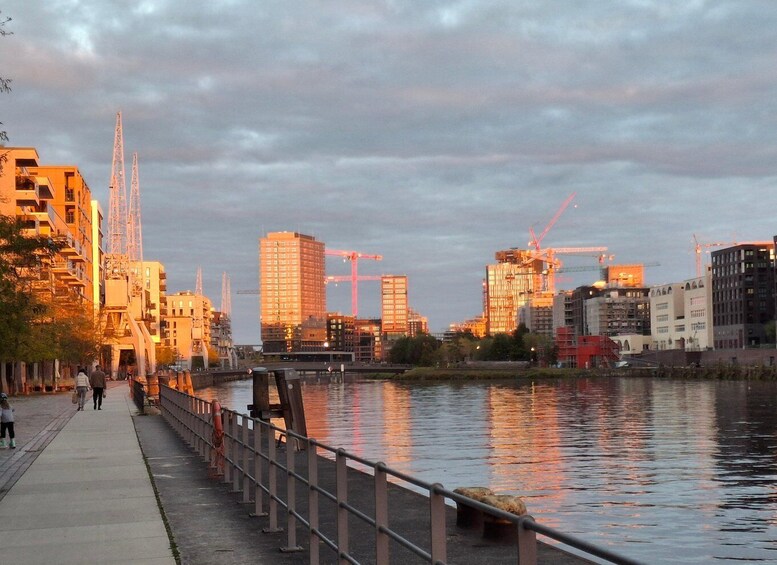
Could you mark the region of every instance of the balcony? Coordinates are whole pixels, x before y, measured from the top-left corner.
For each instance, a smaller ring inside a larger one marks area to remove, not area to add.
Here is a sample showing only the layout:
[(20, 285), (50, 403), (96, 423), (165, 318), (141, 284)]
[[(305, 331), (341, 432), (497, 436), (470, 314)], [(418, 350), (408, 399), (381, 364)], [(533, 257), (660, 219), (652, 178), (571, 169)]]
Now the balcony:
[(77, 267), (73, 261), (56, 261), (51, 264), (51, 269), (55, 277), (56, 277), (62, 281), (72, 284), (79, 284), (84, 285), (83, 281), (81, 281)]
[(61, 245), (59, 253), (73, 261), (84, 261), (81, 244), (76, 241), (72, 234), (66, 233), (55, 236), (54, 240)]

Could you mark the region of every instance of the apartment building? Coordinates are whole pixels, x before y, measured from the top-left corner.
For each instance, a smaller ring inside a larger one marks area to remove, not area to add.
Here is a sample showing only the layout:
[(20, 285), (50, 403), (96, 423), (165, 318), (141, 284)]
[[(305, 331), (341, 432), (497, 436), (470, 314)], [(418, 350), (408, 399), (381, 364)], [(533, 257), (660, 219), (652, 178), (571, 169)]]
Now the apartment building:
[(381, 308), (382, 330), (384, 338), (389, 341), (408, 335), (409, 328), (408, 283), (408, 278), (404, 275), (386, 275), (381, 277)]
[(713, 337), (715, 349), (726, 349), (758, 346), (767, 342), (766, 325), (775, 319), (775, 252), (775, 241), (738, 244), (734, 246), (712, 251), (712, 293)]
[(698, 351), (713, 348), (713, 338), (711, 276), (708, 272), (703, 276), (677, 283), (652, 287), (650, 293), (651, 329), (651, 349), (658, 350), (679, 349), (689, 351)]
[(323, 242), (317, 241), (314, 237), (294, 232), (271, 232), (259, 240), (260, 261), (261, 333), (265, 353), (305, 351), (323, 351), (326, 339), (325, 247)]
[(212, 314), (213, 310), (211, 301), (208, 297), (188, 291), (184, 291), (168, 295), (166, 304), (167, 308), (163, 318), (163, 345), (172, 348), (174, 352), (175, 362), (191, 369), (194, 357), (202, 357), (206, 366), (208, 359), (208, 352), (203, 349), (211, 343)]
[(143, 289), (145, 293), (146, 325), (154, 343), (158, 345), (162, 343), (162, 322), (164, 314), (167, 310), (167, 276), (164, 265), (157, 261), (143, 261), (140, 270)]
[[(3, 149), (6, 158), (0, 178), (0, 214), (19, 218), (30, 235), (47, 235), (62, 245), (61, 250), (48, 269), (51, 276), (42, 278), (36, 289), (58, 295), (76, 296), (95, 305), (100, 303), (101, 287), (99, 267), (102, 253), (99, 243), (93, 240), (95, 233), (100, 237), (100, 217), (94, 214), (100, 209), (94, 205), (91, 196), (91, 190), (76, 166), (45, 166), (40, 164), (40, 159), (36, 149), (29, 147), (13, 147)], [(98, 265), (96, 281), (94, 264)]]

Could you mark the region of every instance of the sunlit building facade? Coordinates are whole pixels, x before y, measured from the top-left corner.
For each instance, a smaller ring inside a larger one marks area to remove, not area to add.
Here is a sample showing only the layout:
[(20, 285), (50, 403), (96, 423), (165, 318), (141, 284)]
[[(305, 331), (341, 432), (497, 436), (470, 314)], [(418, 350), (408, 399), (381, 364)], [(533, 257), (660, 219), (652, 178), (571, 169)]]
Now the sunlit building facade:
[(95, 210), (92, 205), (91, 190), (76, 166), (45, 166), (40, 164), (37, 149), (29, 147), (3, 148), (5, 159), (0, 177), (0, 214), (21, 219), (27, 234), (48, 236), (61, 245), (58, 255), (43, 273), (35, 289), (57, 296), (77, 297), (87, 302), (99, 305), (100, 295), (100, 281), (94, 281), (94, 263), (100, 264), (100, 248), (93, 246), (93, 222), (97, 223), (99, 228), (100, 217), (94, 217)]
[(325, 245), (311, 236), (293, 232), (269, 232), (266, 237), (260, 239), (260, 260), (261, 330), (264, 352), (269, 353), (303, 351), (323, 351), (326, 336)]
[(495, 256), (498, 263), (486, 266), (486, 273), (484, 293), (485, 310), (488, 334), (511, 333), (517, 328), (518, 309), (528, 302), (532, 295), (542, 269), (542, 261), (533, 259), (529, 252), (514, 249), (497, 252)]
[(168, 295), (166, 303), (166, 312), (164, 320), (163, 346), (172, 348), (174, 355), (174, 363), (183, 365), (187, 368), (192, 368), (192, 359), (196, 356), (207, 358), (207, 352), (197, 351), (198, 343), (207, 345), (211, 343), (212, 314), (213, 310), (211, 302), (208, 297), (188, 291), (184, 291)]
[(408, 278), (404, 275), (387, 275), (381, 277), (381, 308), (382, 330), (385, 338), (389, 340), (408, 335), (409, 308), (408, 303)]

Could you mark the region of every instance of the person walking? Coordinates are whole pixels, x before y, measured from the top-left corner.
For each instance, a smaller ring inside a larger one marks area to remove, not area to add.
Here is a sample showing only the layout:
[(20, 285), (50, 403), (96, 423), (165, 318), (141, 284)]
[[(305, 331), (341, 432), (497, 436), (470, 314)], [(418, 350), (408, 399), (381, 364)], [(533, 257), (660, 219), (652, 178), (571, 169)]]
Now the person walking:
[(8, 401), (8, 397), (6, 393), (0, 393), (0, 447), (4, 448), (6, 445), (5, 436), (6, 438), (6, 431), (8, 431), (10, 442), (9, 448), (16, 448), (14, 426), (14, 410)]
[(97, 365), (90, 375), (90, 385), (93, 390), (93, 401), (95, 410), (101, 410), (102, 401), (106, 384), (106, 375), (101, 369), (99, 365)]
[(83, 411), (87, 391), (88, 391), (90, 384), (89, 378), (83, 368), (79, 367), (75, 382), (76, 390), (78, 394), (78, 411)]

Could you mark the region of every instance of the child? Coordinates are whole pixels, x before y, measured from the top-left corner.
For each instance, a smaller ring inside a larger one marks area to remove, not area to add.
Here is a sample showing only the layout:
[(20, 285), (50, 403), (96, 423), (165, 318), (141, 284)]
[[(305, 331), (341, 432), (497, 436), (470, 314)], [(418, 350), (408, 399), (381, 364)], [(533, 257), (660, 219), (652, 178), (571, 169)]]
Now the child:
[(14, 428), (14, 410), (8, 402), (8, 398), (6, 393), (0, 393), (0, 447), (4, 448), (6, 446), (5, 442), (6, 430), (9, 432), (10, 446), (12, 449), (16, 447)]

